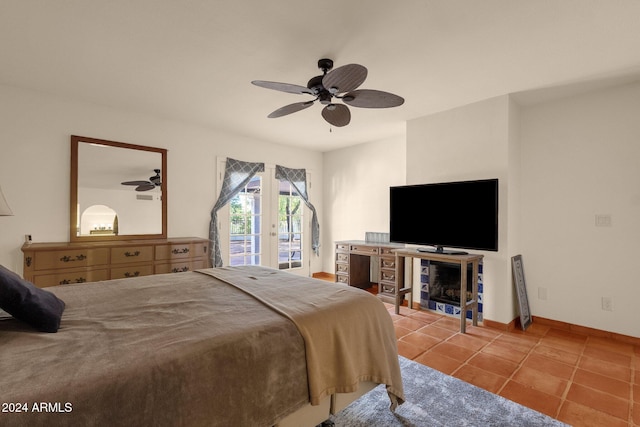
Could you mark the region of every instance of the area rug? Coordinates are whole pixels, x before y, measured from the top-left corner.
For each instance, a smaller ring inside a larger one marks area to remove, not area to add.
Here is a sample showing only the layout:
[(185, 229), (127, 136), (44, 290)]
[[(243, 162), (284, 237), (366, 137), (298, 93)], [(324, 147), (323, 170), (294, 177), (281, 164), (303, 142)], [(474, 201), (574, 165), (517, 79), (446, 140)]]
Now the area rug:
[(532, 426), (565, 426), (567, 425), (536, 411), (443, 373), (400, 356), (400, 361), (406, 401), (393, 412), (389, 410), (390, 402), (384, 386), (380, 385), (331, 418), (336, 427), (367, 427), (378, 426), (385, 427), (400, 426), (404, 427), (445, 426)]

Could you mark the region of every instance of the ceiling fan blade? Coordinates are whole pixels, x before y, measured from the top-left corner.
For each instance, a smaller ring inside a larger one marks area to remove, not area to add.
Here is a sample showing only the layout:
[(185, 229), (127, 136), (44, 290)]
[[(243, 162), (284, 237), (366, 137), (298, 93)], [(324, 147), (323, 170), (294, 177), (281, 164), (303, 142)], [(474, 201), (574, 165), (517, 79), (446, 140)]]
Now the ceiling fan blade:
[(361, 85), (365, 80), (367, 76), (367, 70), (364, 66), (357, 64), (349, 64), (337, 68), (327, 73), (322, 80), (322, 85), (333, 94), (338, 93), (342, 93), (352, 91)]
[(326, 121), (334, 126), (338, 127), (342, 127), (348, 125), (350, 121), (350, 112), (347, 106), (340, 104), (328, 104), (322, 111), (322, 116)]
[(363, 89), (361, 90), (355, 90), (345, 94), (342, 99), (348, 105), (356, 107), (369, 108), (389, 108), (402, 105), (405, 102), (403, 98), (394, 94), (382, 91)]
[(147, 183), (144, 184), (137, 187), (136, 188), (135, 190), (138, 191), (147, 191), (151, 190), (155, 188), (155, 185), (147, 182)]
[(287, 105), (276, 110), (269, 114), (267, 118), (275, 118), (284, 116), (307, 108), (313, 105), (314, 101), (307, 101), (305, 102), (301, 102)]
[(274, 82), (268, 81), (255, 80), (251, 82), (251, 83), (257, 86), (289, 93), (298, 94), (302, 94), (304, 93), (309, 94), (313, 94), (311, 90), (303, 86), (285, 83)]
[(147, 181), (126, 181), (128, 182), (123, 182), (120, 184), (125, 185), (132, 185), (137, 186), (146, 185), (150, 183)]

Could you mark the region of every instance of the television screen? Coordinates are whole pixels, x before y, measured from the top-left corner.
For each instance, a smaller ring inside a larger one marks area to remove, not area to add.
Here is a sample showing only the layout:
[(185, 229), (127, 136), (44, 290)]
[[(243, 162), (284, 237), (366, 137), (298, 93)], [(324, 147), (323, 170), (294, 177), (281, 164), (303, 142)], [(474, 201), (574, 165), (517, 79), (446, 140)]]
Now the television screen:
[(444, 247), (493, 251), (498, 251), (498, 179), (493, 179), (390, 187), (390, 240), (394, 242), (435, 247), (434, 252), (459, 253), (459, 251), (445, 251)]

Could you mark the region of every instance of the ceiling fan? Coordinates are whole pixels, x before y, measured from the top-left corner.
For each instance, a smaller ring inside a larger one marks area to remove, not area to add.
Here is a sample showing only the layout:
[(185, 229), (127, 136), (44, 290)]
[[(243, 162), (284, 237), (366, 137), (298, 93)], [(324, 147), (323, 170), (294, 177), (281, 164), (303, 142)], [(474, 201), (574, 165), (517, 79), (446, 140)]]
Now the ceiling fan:
[(404, 103), (404, 99), (394, 94), (377, 90), (363, 89), (357, 89), (367, 77), (367, 70), (364, 66), (357, 64), (350, 64), (339, 67), (332, 71), (333, 63), (332, 59), (320, 59), (317, 66), (323, 71), (322, 75), (314, 77), (308, 82), (306, 87), (293, 84), (256, 80), (252, 81), (253, 85), (289, 93), (313, 95), (316, 99), (290, 104), (273, 111), (268, 117), (272, 118), (281, 117), (308, 108), (317, 101), (326, 106), (322, 110), (322, 117), (333, 126), (340, 127), (348, 125), (351, 117), (349, 108), (345, 105), (335, 103), (335, 98), (353, 107), (372, 108), (387, 108), (399, 106)]
[(128, 181), (120, 183), (123, 185), (131, 185), (136, 186), (135, 191), (148, 191), (153, 189), (157, 186), (161, 186), (161, 182), (160, 169), (154, 169), (155, 175), (150, 177), (148, 181)]

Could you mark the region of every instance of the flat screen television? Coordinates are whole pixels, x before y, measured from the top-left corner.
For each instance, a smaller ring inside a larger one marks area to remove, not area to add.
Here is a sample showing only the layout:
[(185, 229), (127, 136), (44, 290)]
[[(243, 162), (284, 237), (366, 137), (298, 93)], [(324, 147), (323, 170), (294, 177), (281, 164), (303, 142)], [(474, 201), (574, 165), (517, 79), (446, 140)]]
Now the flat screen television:
[(417, 249), (432, 252), (460, 254), (467, 252), (456, 250), (450, 250), (445, 248), (454, 248), (493, 251), (498, 251), (498, 179), (486, 179), (484, 180), (464, 181), (390, 187), (390, 240), (393, 242), (432, 247)]

